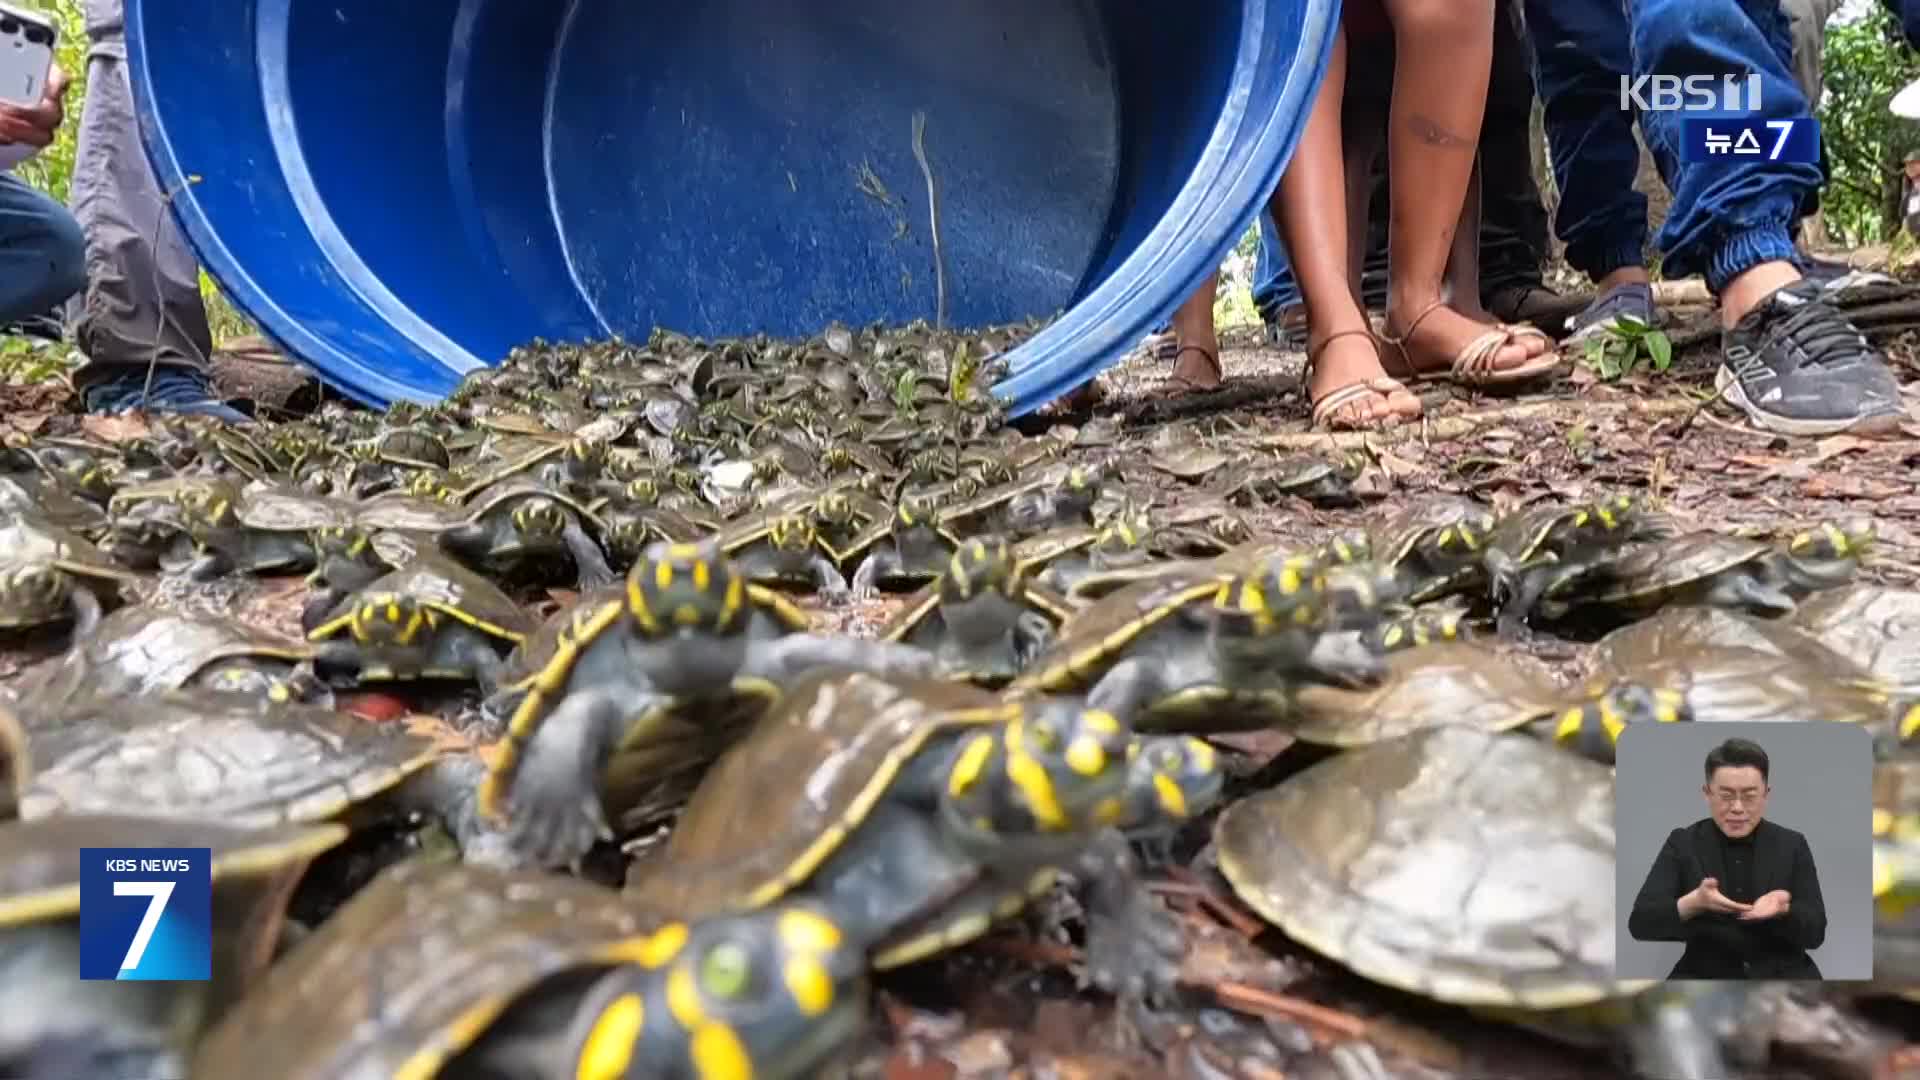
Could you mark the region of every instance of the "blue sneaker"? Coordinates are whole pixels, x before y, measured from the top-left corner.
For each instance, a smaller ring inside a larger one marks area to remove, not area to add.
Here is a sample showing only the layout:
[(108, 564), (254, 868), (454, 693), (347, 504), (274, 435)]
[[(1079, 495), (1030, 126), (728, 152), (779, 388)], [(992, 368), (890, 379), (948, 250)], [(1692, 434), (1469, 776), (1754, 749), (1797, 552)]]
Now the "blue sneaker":
[(199, 415), (213, 417), (231, 424), (249, 424), (253, 419), (215, 397), (204, 375), (195, 370), (172, 366), (163, 366), (153, 370), (151, 386), (147, 387), (147, 370), (136, 368), (89, 386), (84, 393), (85, 408), (89, 412), (110, 414), (142, 409), (153, 412)]

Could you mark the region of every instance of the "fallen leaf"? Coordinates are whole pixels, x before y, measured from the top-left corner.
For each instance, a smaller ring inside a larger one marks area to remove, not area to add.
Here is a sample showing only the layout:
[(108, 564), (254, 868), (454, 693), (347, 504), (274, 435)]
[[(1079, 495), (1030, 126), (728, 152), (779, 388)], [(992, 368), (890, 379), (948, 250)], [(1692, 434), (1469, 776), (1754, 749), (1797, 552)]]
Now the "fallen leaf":
[(51, 412), (41, 411), (13, 413), (6, 418), (6, 424), (22, 434), (32, 435), (40, 431), (51, 416)]
[(98, 440), (113, 444), (118, 444), (150, 436), (151, 429), (144, 415), (137, 410), (112, 415), (100, 414), (89, 414), (81, 419), (80, 427), (84, 433)]
[(1816, 462), (1824, 462), (1836, 456), (1855, 450), (1873, 448), (1877, 443), (1856, 436), (1845, 434), (1838, 434), (1822, 440), (1816, 444), (1816, 452), (1811, 461)]

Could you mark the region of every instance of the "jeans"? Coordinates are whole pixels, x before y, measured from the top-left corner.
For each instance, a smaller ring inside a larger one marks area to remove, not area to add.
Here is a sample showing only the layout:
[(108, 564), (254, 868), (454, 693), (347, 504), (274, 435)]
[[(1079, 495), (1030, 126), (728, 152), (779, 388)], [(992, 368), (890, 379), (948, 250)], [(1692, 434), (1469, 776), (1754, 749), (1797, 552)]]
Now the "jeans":
[(79, 225), (60, 203), (10, 174), (0, 172), (0, 324), (9, 324), (26, 317), (43, 314), (85, 287), (85, 241)]
[[(1479, 146), (1482, 167), (1481, 284), (1483, 295), (1499, 288), (1541, 285), (1541, 269), (1548, 255), (1547, 216), (1533, 175), (1529, 132), (1534, 86), (1526, 39), (1502, 7), (1496, 20), (1488, 97)], [(1258, 215), (1260, 237), (1252, 297), (1265, 319), (1274, 322), (1280, 309), (1300, 301), (1282, 240), (1268, 213)], [(1370, 306), (1384, 306), (1387, 287), (1389, 187), (1384, 153), (1375, 163), (1366, 258), (1362, 274), (1362, 292)], [(1390, 100), (1392, 38), (1368, 39), (1362, 47), (1378, 57), (1365, 66), (1366, 75), (1357, 74), (1358, 65), (1351, 65), (1346, 92), (1372, 106), (1369, 122), (1382, 123)]]
[(77, 136), (71, 195), (73, 209), (88, 238), (88, 283), (84, 295), (69, 306), (77, 345), (89, 359), (76, 380), (84, 384), (115, 377), (134, 365), (143, 370), (151, 363), (204, 370), (214, 344), (199, 286), (199, 266), (171, 212), (142, 145), (127, 72), (121, 0), (85, 0), (84, 9), (89, 38), (88, 75)]
[[(1761, 76), (1759, 118), (1805, 118), (1811, 111), (1792, 70), (1791, 21), (1778, 0), (1626, 0), (1526, 0), (1527, 21), (1561, 202), (1555, 224), (1571, 266), (1597, 279), (1620, 267), (1641, 265), (1646, 232), (1646, 199), (1632, 189), (1639, 161), (1631, 127), (1636, 116), (1619, 108), (1620, 76), (1668, 75)], [(1823, 180), (1819, 165), (1746, 158), (1693, 166), (1680, 162), (1683, 113), (1640, 112), (1641, 132), (1674, 202), (1657, 241), (1670, 279), (1701, 273), (1716, 294), (1735, 276), (1762, 262), (1797, 258), (1791, 232)]]
[(1893, 15), (1908, 46), (1916, 50), (1920, 50), (1920, 0), (1881, 0), (1883, 7)]

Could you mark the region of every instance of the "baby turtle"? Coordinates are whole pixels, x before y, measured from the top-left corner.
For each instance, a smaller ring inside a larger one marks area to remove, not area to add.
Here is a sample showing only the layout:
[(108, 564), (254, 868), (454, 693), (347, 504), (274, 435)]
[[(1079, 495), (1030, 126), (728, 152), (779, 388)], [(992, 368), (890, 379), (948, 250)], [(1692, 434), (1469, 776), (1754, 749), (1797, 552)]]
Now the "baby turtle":
[(720, 533), (719, 545), (736, 568), (750, 581), (763, 586), (816, 590), (833, 602), (850, 597), (848, 583), (837, 568), (842, 553), (827, 542), (808, 509), (768, 511), (745, 518)]
[(1361, 633), (1361, 640), (1367, 647), (1382, 655), (1443, 642), (1465, 642), (1473, 639), (1462, 612), (1423, 608), (1396, 615), (1388, 615)]
[(1491, 510), (1466, 498), (1427, 499), (1390, 518), (1366, 537), (1369, 553), (1359, 558), (1371, 558), (1396, 569), (1407, 603), (1417, 605), (1477, 587), (1485, 578), (1485, 553), (1499, 523)]
[[(1886, 688), (1849, 672), (1834, 672), (1793, 660), (1772, 649), (1683, 644), (1656, 657), (1640, 657), (1620, 647), (1597, 650), (1596, 680), (1615, 687), (1640, 687), (1648, 707), (1678, 708), (1682, 718), (1702, 722), (1737, 721), (1828, 721), (1856, 723), (1891, 731), (1908, 706), (1891, 695)], [(1622, 718), (1629, 723), (1652, 718), (1644, 708)]]
[(180, 571), (192, 580), (208, 581), (230, 572), (264, 575), (310, 571), (316, 562), (310, 538), (316, 530), (350, 524), (354, 518), (351, 505), (289, 487), (251, 486), (243, 490), (226, 481), (203, 481), (186, 485), (174, 493), (184, 525), (195, 546), (195, 558)]
[(1859, 584), (1818, 593), (1803, 601), (1787, 623), (1809, 634), (1837, 652), (1852, 659), (1876, 677), (1889, 683), (1920, 686), (1920, 592), (1873, 585)]
[(617, 580), (593, 534), (604, 528), (586, 506), (553, 488), (528, 480), (509, 480), (494, 484), (477, 494), (468, 506), (466, 522), (438, 534), (441, 547), (461, 561), (482, 571), (514, 574), (529, 569), (543, 577), (551, 577), (550, 570), (560, 559), (574, 567), (573, 580), (581, 590), (601, 586)]
[(941, 500), (932, 494), (914, 493), (901, 496), (887, 522), (873, 524), (853, 545), (853, 549), (870, 552), (854, 574), (851, 585), (854, 596), (869, 597), (877, 590), (901, 591), (918, 588), (939, 577), (960, 541), (957, 536), (938, 522)]
[(1207, 814), (1218, 802), (1226, 784), (1217, 751), (1206, 741), (1190, 736), (1137, 736), (1129, 748), (1128, 777), (1124, 798), (1127, 808), (1119, 825), (1150, 867), (1171, 863), (1171, 844), (1181, 827)]
[(445, 557), (424, 552), (408, 564), (345, 598), (310, 631), (309, 639), (317, 644), (316, 657), (325, 667), (350, 669), (359, 683), (431, 679), (476, 680), (489, 695), (496, 688), (505, 652), (520, 644), (534, 629), (533, 620), (495, 585)]
[(1066, 599), (1028, 582), (1006, 542), (974, 539), (959, 547), (941, 578), (912, 598), (904, 609), (879, 631), (879, 640), (905, 643), (932, 652), (948, 676), (993, 689), (1009, 682), (1051, 642), (1056, 627), (1072, 613)]
[(1645, 616), (1668, 605), (1710, 606), (1775, 618), (1794, 610), (1794, 598), (1769, 580), (1774, 549), (1769, 544), (1710, 531), (1699, 531), (1633, 546), (1621, 555), (1598, 562), (1572, 565), (1550, 578), (1534, 611), (1546, 620), (1591, 619), (1616, 624)]
[(104, 608), (119, 603), (123, 586), (137, 579), (134, 574), (121, 568), (91, 543), (46, 521), (23, 515), (0, 517), (0, 630), (31, 630), (70, 620), (74, 640), (81, 640), (96, 631)]
[[(342, 842), (348, 831), (339, 825), (283, 825), (258, 829), (225, 822), (169, 820), (139, 810), (127, 816), (63, 816), (0, 827), (0, 998), (0, 1074), (22, 1077), (178, 1077), (188, 1075), (187, 1054), (203, 1023), (244, 998), (265, 967), (283, 925), (286, 901), (313, 859)], [(210, 980), (202, 982), (81, 979), (80, 849), (148, 846), (210, 849), (212, 886)]]
[(1127, 506), (1107, 519), (1098, 529), (1082, 526), (1052, 530), (1022, 542), (1014, 548), (1014, 558), (1033, 575), (1036, 583), (1055, 592), (1077, 599), (1094, 599), (1120, 585), (1102, 589), (1103, 581), (1084, 592), (1079, 589), (1082, 583), (1116, 571), (1129, 570), (1153, 564), (1153, 525), (1146, 511)]
[(758, 909), (792, 894), (812, 897), (832, 913), (851, 939), (867, 944), (875, 968), (886, 970), (966, 943), (1052, 885), (1058, 869), (1078, 866), (1095, 882), (1089, 919), (1088, 967), (1100, 986), (1169, 987), (1182, 935), (1131, 876), (1124, 838), (1113, 827), (1125, 816), (1129, 736), (1114, 716), (1060, 699), (1001, 700), (982, 690), (951, 683), (818, 671), (799, 680), (778, 707), (708, 772), (664, 845), (630, 873), (626, 892), (638, 903), (655, 910), (716, 912)]
[(654, 778), (664, 763), (682, 766), (703, 763), (779, 698), (781, 686), (810, 667), (829, 666), (932, 677), (937, 669), (933, 655), (905, 645), (807, 633), (805, 617), (777, 593), (751, 583), (716, 547), (709, 545), (655, 545), (629, 573), (624, 593), (592, 607), (579, 607), (520, 664), (535, 673), (513, 687), (520, 696), (481, 796), (484, 813), (507, 828), (517, 853), (546, 865), (565, 865), (587, 851), (596, 837), (610, 835), (600, 792), (630, 792), (636, 781)]
[(1327, 578), (1313, 554), (1276, 554), (1250, 572), (1225, 577), (1200, 563), (1188, 574), (1174, 574), (1123, 588), (1075, 614), (1064, 626), (1055, 645), (1012, 685), (1017, 689), (1086, 695), (1090, 705), (1126, 718), (1144, 730), (1172, 730), (1202, 733), (1252, 729), (1282, 724), (1294, 715), (1293, 692), (1300, 684), (1369, 685), (1382, 675), (1382, 663), (1351, 635), (1327, 634), (1324, 602)]
[(62, 701), (89, 694), (123, 698), (189, 688), (241, 695), (257, 701), (279, 703), (325, 697), (325, 690), (311, 677), (312, 649), (302, 642), (280, 637), (220, 615), (179, 613), (151, 607), (127, 607), (103, 619), (95, 633), (63, 657), (31, 690), (33, 700)]
[(1366, 746), (1314, 764), (1281, 784), (1231, 805), (1217, 820), (1214, 834), (1220, 867), (1238, 897), (1293, 939), (1374, 981), (1452, 1004), (1547, 1010), (1586, 1005), (1634, 993), (1650, 984), (1615, 979), (1614, 785), (1609, 769), (1530, 739), (1461, 726), (1439, 726)]
[(1526, 621), (1552, 583), (1576, 569), (1615, 555), (1627, 541), (1651, 537), (1656, 529), (1635, 497), (1623, 493), (1583, 505), (1538, 507), (1502, 518), (1481, 555), (1491, 586), (1493, 600), (1499, 609), (1497, 628), (1502, 638), (1517, 639), (1526, 636)]
[(1001, 484), (959, 501), (939, 512), (939, 526), (957, 535), (968, 536), (985, 534), (1004, 535), (1017, 539), (1033, 536), (1053, 527), (1092, 524), (1092, 510), (1110, 476), (1107, 468), (1100, 465), (1078, 465), (1037, 471), (1033, 477)]
[(1773, 560), (1775, 581), (1797, 599), (1822, 591), (1846, 585), (1852, 580), (1863, 560), (1869, 557), (1876, 542), (1876, 529), (1871, 519), (1845, 524), (1826, 522), (1795, 534), (1783, 544)]
[(1303, 686), (1295, 696), (1300, 718), (1289, 730), (1302, 740), (1324, 746), (1347, 748), (1370, 744), (1436, 725), (1457, 724), (1489, 731), (1508, 731), (1559, 713), (1567, 699), (1537, 662), (1465, 643), (1442, 642), (1390, 654), (1385, 678), (1377, 687), (1359, 690)]
[(866, 1014), (864, 956), (838, 925), (816, 906), (797, 901), (742, 916), (652, 921), (609, 889), (559, 875), (515, 873), (417, 860), (385, 870), (279, 963), (198, 1045), (192, 1076), (253, 1076), (264, 1060), (288, 1078), (480, 1076), (709, 1077), (802, 1080), (858, 1031)]

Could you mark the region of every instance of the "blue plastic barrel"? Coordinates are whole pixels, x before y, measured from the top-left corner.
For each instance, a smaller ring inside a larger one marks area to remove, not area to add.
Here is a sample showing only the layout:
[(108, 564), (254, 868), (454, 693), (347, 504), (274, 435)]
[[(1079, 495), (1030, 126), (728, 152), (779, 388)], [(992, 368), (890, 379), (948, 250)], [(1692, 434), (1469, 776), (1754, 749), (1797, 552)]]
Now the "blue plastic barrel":
[(924, 116), (924, 151), (936, 182), (949, 323), (971, 327), (1065, 314), (1019, 349), (1000, 391), (1023, 413), (1093, 377), (1166, 316), (1228, 249), (1280, 174), (1325, 66), (1338, 0), (966, 0), (710, 0), (668, 5), (613, 0), (235, 0), (221, 4), (126, 0), (133, 86), (149, 152), (176, 214), (210, 274), (260, 328), (340, 391), (372, 404), (439, 399), (467, 372), (534, 338), (644, 337), (656, 324), (703, 336), (815, 333), (830, 321), (899, 323), (936, 315), (936, 269), (925, 180), (914, 150), (914, 116)]

